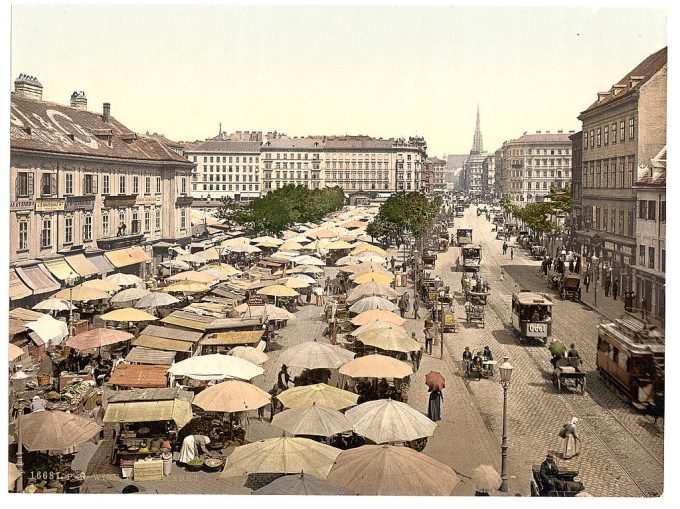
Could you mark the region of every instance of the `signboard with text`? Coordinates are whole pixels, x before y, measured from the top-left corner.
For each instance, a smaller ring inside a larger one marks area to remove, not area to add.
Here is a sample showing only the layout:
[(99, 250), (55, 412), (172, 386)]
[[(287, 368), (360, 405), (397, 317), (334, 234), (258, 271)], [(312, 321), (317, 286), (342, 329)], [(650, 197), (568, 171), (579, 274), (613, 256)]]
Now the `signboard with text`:
[(38, 198), (35, 203), (35, 212), (47, 212), (64, 211), (65, 207), (65, 198)]
[(527, 323), (526, 328), (526, 337), (547, 337), (547, 324), (543, 323)]
[(32, 199), (25, 199), (23, 200), (17, 200), (10, 202), (10, 211), (29, 211), (34, 209), (35, 203)]
[(94, 196), (70, 196), (66, 198), (65, 211), (72, 211), (81, 210), (90, 211), (94, 210)]

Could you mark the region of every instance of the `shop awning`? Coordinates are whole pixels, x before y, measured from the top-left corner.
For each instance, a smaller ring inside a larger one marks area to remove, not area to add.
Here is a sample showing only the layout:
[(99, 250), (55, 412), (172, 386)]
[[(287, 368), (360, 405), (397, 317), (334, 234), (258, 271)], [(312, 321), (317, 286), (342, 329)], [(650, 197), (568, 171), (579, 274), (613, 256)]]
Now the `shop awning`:
[(162, 350), (174, 352), (189, 352), (194, 344), (191, 342), (151, 336), (142, 335), (132, 341), (132, 345), (136, 347), (144, 347), (146, 348)]
[(18, 300), (33, 295), (33, 291), (24, 284), (19, 277), (14, 269), (10, 269), (9, 276), (9, 296), (10, 300)]
[(98, 269), (98, 274), (107, 274), (112, 272), (116, 269), (102, 253), (101, 255), (96, 255), (87, 259)]
[(256, 331), (237, 331), (213, 333), (206, 335), (206, 337), (201, 340), (199, 344), (205, 346), (221, 346), (244, 345), (251, 345), (257, 343), (261, 340), (263, 333), (261, 329)]
[(167, 386), (167, 378), (168, 366), (158, 365), (119, 364), (114, 370), (108, 382), (109, 385), (138, 388), (161, 388)]
[(151, 260), (150, 256), (141, 248), (137, 247), (132, 247), (130, 248), (122, 249), (106, 252), (105, 255), (114, 267), (119, 268)]
[(45, 266), (55, 277), (62, 281), (66, 281), (68, 278), (72, 278), (82, 276), (72, 269), (66, 262), (64, 258), (57, 259), (44, 262)]
[(194, 313), (190, 313), (183, 311), (176, 311), (161, 320), (163, 323), (189, 329), (205, 331), (207, 326), (209, 326), (215, 319), (214, 317), (206, 316), (202, 316)]
[(166, 351), (143, 347), (133, 347), (125, 359), (126, 363), (146, 365), (159, 365), (168, 366), (172, 365), (175, 360), (176, 355), (176, 351)]
[(77, 255), (69, 256), (65, 258), (66, 262), (78, 273), (83, 277), (87, 277), (98, 274), (99, 272), (98, 268), (82, 254)]
[(9, 317), (15, 319), (20, 320), (24, 322), (28, 322), (37, 320), (45, 314), (39, 312), (23, 308), (16, 308), (9, 311)]
[(40, 263), (39, 264), (27, 267), (16, 267), (16, 272), (24, 283), (33, 290), (34, 294), (39, 294), (58, 291), (61, 286), (52, 276), (44, 265)]
[(119, 403), (109, 402), (107, 406), (103, 421), (105, 423), (132, 423), (166, 421), (172, 420), (177, 424), (178, 428), (184, 427), (192, 418), (191, 402), (174, 399), (167, 401), (148, 401), (126, 402)]

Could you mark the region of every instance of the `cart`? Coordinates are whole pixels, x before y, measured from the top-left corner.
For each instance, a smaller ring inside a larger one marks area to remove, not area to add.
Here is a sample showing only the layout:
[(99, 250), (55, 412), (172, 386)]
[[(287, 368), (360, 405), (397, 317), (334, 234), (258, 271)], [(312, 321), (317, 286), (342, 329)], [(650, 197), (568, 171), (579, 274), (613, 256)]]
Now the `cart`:
[(458, 325), (456, 321), (454, 311), (445, 310), (443, 314), (442, 322), (442, 326), (445, 333), (452, 332), (458, 332)]
[(569, 358), (562, 358), (557, 360), (552, 375), (552, 382), (560, 393), (563, 387), (572, 387), (577, 390), (583, 395), (586, 389), (586, 373), (580, 370), (580, 358), (574, 357)]
[(466, 324), (479, 323), (483, 328), (485, 325), (485, 313), (483, 305), (471, 305), (466, 307)]
[[(530, 486), (530, 492), (532, 497), (574, 497), (581, 491), (583, 491), (584, 487), (578, 491), (560, 491), (543, 485), (540, 475), (540, 465), (532, 465), (532, 478)], [(558, 474), (558, 479), (568, 481), (580, 481), (578, 476), (579, 472), (577, 471), (565, 471)]]
[(430, 253), (426, 253), (422, 256), (422, 260), (424, 269), (428, 270), (432, 270), (435, 268), (435, 264), (437, 256), (438, 255)]
[(580, 300), (581, 296), (581, 288), (580, 290), (581, 281), (579, 277), (570, 275), (565, 277), (561, 280), (560, 287), (560, 295), (563, 301), (568, 298), (574, 301)]

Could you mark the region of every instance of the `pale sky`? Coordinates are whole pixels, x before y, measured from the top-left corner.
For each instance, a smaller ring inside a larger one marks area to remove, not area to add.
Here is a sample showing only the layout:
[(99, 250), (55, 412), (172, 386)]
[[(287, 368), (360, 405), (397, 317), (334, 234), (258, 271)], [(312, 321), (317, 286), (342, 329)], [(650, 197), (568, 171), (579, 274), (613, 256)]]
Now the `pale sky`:
[(217, 134), (220, 121), (224, 130), (275, 130), (298, 136), (310, 134), (364, 134), (387, 137), (424, 135), (431, 155), (470, 152), (478, 102), (485, 149), (491, 151), (526, 131), (580, 129), (576, 116), (596, 99), (596, 92), (607, 90), (644, 58), (667, 44), (666, 12), (663, 8), (513, 7), (379, 6), (375, 7), (176, 5), (135, 6), (75, 5), (71, 6), (15, 4), (12, 9), (11, 81), (22, 72), (36, 76), (44, 86), (43, 99), (67, 104), (73, 90), (85, 90), (90, 111), (101, 111), (102, 102), (111, 102), (112, 115), (136, 132), (156, 131), (176, 140), (203, 139)]

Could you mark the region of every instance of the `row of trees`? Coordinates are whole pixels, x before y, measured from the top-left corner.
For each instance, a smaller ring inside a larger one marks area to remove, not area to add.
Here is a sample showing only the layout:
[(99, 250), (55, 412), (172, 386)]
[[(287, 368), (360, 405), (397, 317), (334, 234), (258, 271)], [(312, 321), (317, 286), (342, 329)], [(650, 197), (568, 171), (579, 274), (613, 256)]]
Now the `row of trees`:
[(568, 189), (558, 189), (552, 186), (549, 193), (549, 201), (539, 202), (531, 202), (524, 206), (515, 205), (511, 203), (509, 197), (505, 196), (500, 200), (501, 207), (516, 218), (522, 221), (529, 228), (536, 232), (543, 234), (557, 234), (561, 232), (562, 227), (557, 221), (557, 216), (563, 216), (570, 213), (571, 209), (571, 191)]
[(304, 186), (287, 185), (245, 205), (240, 204), (228, 198), (223, 198), (221, 207), (218, 211), (218, 218), (240, 225), (245, 226), (257, 233), (262, 233), (276, 235), (283, 231), (296, 222), (316, 222), (323, 218), (326, 214), (341, 209), (344, 204), (345, 199), (343, 190), (339, 187), (311, 190)]
[(391, 195), (381, 206), (379, 212), (372, 222), (366, 228), (367, 234), (385, 244), (403, 242), (403, 236), (408, 233), (417, 238), (426, 234), (429, 227), (441, 208), (443, 198), (439, 197), (430, 200), (420, 192), (402, 192)]

